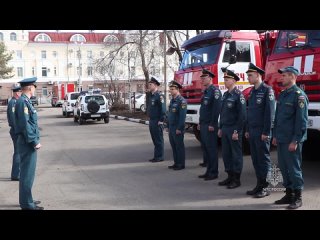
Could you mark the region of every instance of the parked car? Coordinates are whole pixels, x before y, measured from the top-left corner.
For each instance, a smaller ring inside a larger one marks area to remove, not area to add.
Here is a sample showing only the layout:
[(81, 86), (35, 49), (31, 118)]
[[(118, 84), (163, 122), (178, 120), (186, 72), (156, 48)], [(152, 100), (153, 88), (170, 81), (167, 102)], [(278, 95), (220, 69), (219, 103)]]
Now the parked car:
[(78, 122), (80, 126), (81, 125), (87, 121), (85, 120), (91, 119), (95, 120), (100, 121), (103, 119), (105, 123), (109, 123), (109, 115), (110, 113), (108, 105), (108, 101), (104, 95), (98, 94), (86, 94), (84, 95), (80, 95), (76, 101), (74, 105), (72, 102), (72, 106), (74, 107), (74, 122)]
[(76, 101), (80, 94), (79, 92), (70, 92), (65, 95), (64, 100), (62, 107), (62, 115), (66, 117), (69, 117), (69, 115), (74, 113), (73, 105), (74, 105)]
[(132, 108), (134, 107), (134, 103), (135, 105), (135, 109), (138, 109), (144, 112), (146, 111), (145, 106), (145, 102), (146, 94), (136, 94), (135, 98), (135, 102), (134, 102), (133, 98), (134, 99), (132, 96)]
[(33, 106), (37, 105), (37, 107), (39, 103), (38, 102), (38, 98), (36, 96), (32, 96), (31, 95), (30, 100)]

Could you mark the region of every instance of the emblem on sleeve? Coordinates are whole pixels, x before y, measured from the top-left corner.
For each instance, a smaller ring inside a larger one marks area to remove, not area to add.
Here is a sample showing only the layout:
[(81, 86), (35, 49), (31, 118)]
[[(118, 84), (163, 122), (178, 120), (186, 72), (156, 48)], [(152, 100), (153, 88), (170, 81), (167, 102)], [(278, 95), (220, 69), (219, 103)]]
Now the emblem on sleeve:
[(24, 107), (24, 112), (25, 114), (29, 114), (28, 109), (27, 107)]
[(15, 111), (15, 107), (12, 107), (12, 113), (16, 112)]
[(274, 100), (274, 93), (272, 89), (270, 89), (269, 94), (269, 99), (270, 101)]
[(161, 103), (164, 103), (164, 98), (161, 94), (160, 99)]
[(245, 104), (245, 99), (243, 95), (241, 93), (240, 100), (241, 104)]
[(181, 108), (184, 109), (188, 106), (187, 105), (184, 101), (181, 105)]
[(219, 99), (220, 96), (220, 92), (217, 90), (216, 89), (214, 95), (215, 99)]
[(304, 108), (304, 100), (300, 100), (300, 98), (298, 102), (300, 108)]

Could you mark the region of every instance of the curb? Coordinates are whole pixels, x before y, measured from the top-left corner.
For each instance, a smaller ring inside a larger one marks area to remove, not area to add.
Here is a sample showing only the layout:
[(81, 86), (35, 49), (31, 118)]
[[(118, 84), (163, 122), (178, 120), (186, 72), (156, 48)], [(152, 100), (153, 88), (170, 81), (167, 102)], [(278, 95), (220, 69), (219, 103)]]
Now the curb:
[(140, 119), (130, 118), (121, 116), (115, 115), (110, 114), (110, 117), (116, 119), (120, 120), (124, 120), (138, 123), (145, 124), (145, 125), (149, 125), (149, 121)]

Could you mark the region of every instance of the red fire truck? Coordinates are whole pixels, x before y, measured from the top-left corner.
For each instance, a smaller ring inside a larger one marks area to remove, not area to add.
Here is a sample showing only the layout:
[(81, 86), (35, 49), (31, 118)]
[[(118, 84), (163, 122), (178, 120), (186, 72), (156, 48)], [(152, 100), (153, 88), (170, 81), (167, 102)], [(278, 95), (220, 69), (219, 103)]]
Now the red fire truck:
[(181, 47), (185, 52), (181, 63), (178, 70), (175, 74), (175, 78), (183, 85), (182, 94), (188, 101), (188, 105), (186, 123), (192, 126), (196, 137), (199, 139), (199, 132), (195, 126), (198, 124), (200, 104), (202, 93), (202, 88), (200, 78), (202, 68), (208, 69), (214, 73), (213, 84), (218, 87), (224, 93), (226, 90), (224, 85), (222, 68), (227, 68), (234, 71), (240, 77), (240, 81), (237, 82), (237, 86), (246, 96), (250, 90), (250, 86), (245, 73), (248, 67), (249, 61), (266, 70), (265, 79), (266, 83), (273, 87), (277, 96), (281, 89), (277, 81), (280, 76), (277, 69), (287, 66), (294, 66), (300, 70), (301, 74), (298, 76), (297, 83), (306, 93), (310, 101), (309, 110), (309, 129), (320, 131), (320, 30), (297, 30), (261, 31), (238, 31), (220, 30), (202, 34), (194, 37), (184, 42)]
[(55, 82), (53, 86), (53, 93), (52, 98), (51, 105), (55, 107), (60, 106), (63, 104), (65, 95), (70, 92), (74, 92), (75, 90), (75, 84), (73, 83), (59, 83)]

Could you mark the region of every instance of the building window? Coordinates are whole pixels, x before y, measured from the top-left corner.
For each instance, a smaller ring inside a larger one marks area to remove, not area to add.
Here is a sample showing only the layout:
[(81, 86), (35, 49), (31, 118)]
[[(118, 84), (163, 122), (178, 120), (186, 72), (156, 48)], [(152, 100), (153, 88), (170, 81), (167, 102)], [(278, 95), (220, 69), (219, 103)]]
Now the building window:
[(46, 52), (47, 51), (43, 50), (41, 52), (41, 57), (42, 59), (46, 59)]
[(53, 57), (56, 58), (57, 58), (57, 51), (53, 51)]
[(129, 58), (135, 58), (136, 56), (136, 52), (134, 51), (130, 51), (129, 56)]
[(48, 92), (47, 87), (42, 87), (42, 94), (43, 96), (47, 96), (48, 94)]
[(42, 34), (44, 33), (40, 34), (39, 34), (36, 36), (34, 41), (39, 42), (51, 42), (51, 38), (46, 34)]
[(18, 59), (22, 59), (22, 50), (17, 50), (16, 53), (16, 55)]
[(135, 68), (136, 67), (132, 66), (130, 68), (130, 74), (129, 78), (133, 78), (135, 75)]
[(87, 66), (87, 74), (88, 76), (92, 76), (93, 74), (93, 67), (89, 66), (88, 68)]
[(47, 77), (47, 71), (48, 73), (47, 68), (48, 67), (42, 67), (42, 75), (43, 77)]
[(23, 68), (21, 67), (17, 67), (17, 73), (18, 77), (23, 77)]
[(104, 51), (100, 51), (100, 57), (104, 57)]
[(155, 66), (151, 66), (150, 69), (150, 74), (152, 75), (156, 75)]
[(74, 35), (70, 38), (70, 42), (86, 42), (86, 40), (84, 36), (80, 34), (76, 34)]
[(35, 76), (35, 67), (32, 67), (32, 76)]
[(143, 84), (137, 84), (137, 92), (142, 93), (143, 91)]
[(54, 76), (57, 76), (57, 67), (54, 67)]
[[(80, 76), (82, 76), (82, 67), (80, 67)], [(77, 74), (79, 77), (79, 67), (77, 67)]]
[(16, 33), (12, 32), (11, 34), (10, 32), (10, 41), (16, 41), (17, 40), (17, 36)]
[(108, 44), (112, 44), (119, 43), (119, 39), (114, 35), (109, 35), (105, 37), (103, 41), (104, 42)]
[(92, 51), (90, 50), (91, 51), (87, 51), (87, 58), (92, 58)]
[(4, 33), (0, 32), (0, 41), (3, 41), (3, 34)]

